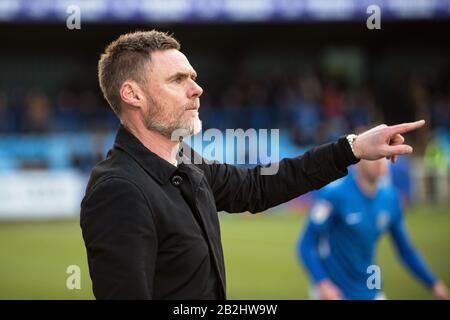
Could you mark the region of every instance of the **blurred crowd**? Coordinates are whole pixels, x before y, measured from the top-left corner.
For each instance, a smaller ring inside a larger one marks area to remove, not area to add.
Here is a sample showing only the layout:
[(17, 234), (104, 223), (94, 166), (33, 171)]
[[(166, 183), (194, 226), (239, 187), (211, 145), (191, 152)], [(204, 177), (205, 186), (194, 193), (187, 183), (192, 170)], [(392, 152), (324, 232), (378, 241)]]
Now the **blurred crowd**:
[(106, 107), (106, 103), (101, 100), (96, 91), (88, 89), (80, 91), (73, 90), (65, 88), (58, 92), (53, 96), (48, 94), (46, 91), (39, 87), (34, 87), (26, 90), (18, 89), (8, 93), (0, 91), (0, 133), (9, 133), (44, 134), (59, 132), (74, 132), (96, 130), (103, 129), (107, 130), (113, 128), (117, 123), (115, 115), (110, 112)]
[[(309, 74), (298, 74), (290, 76), (274, 76), (264, 79), (242, 75), (238, 77), (227, 86), (218, 100), (212, 103), (208, 100), (203, 104), (204, 108), (202, 118), (206, 127), (223, 128), (282, 128), (287, 129), (291, 132), (293, 140), (300, 145), (310, 145), (332, 140), (353, 129), (381, 119), (382, 115), (375, 106), (373, 91), (369, 87), (350, 88), (343, 79), (335, 78), (320, 79), (314, 72)], [(215, 117), (218, 113), (221, 117)]]
[[(300, 145), (310, 145), (332, 140), (361, 126), (385, 121), (387, 110), (377, 103), (377, 93), (373, 86), (366, 85), (350, 86), (344, 77), (322, 77), (315, 73), (299, 73), (292, 75), (272, 75), (261, 77), (240, 73), (216, 90), (208, 91), (208, 83), (199, 83), (206, 89), (201, 101), (200, 114), (204, 129), (211, 128), (225, 129), (230, 128), (281, 128), (288, 129), (294, 141)], [(97, 88), (74, 89), (67, 87), (51, 95), (40, 87), (7, 91), (0, 89), (0, 134), (24, 133), (29, 134), (42, 134), (58, 132), (107, 131), (116, 130), (118, 121)], [(450, 129), (450, 84), (443, 90), (436, 90), (428, 84), (417, 80), (411, 82), (408, 92), (413, 102), (409, 112), (414, 115), (429, 120), (431, 128)]]

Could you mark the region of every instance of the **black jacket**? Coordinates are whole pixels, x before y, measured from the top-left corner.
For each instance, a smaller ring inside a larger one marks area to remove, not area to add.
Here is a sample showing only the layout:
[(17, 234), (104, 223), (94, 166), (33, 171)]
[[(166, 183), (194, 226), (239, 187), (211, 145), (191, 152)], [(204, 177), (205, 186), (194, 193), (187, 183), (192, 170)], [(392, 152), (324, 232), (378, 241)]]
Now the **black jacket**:
[(347, 174), (347, 166), (357, 162), (345, 138), (341, 138), (337, 142), (317, 147), (296, 158), (281, 160), (277, 175), (260, 175), (261, 167), (249, 169), (219, 163), (181, 164), (176, 167), (155, 155), (121, 125), (118, 131), (114, 146), (108, 153), (107, 158), (93, 169), (81, 207), (80, 223), (87, 251), (89, 268), (94, 294), (97, 299), (225, 299), (225, 271), (218, 216), (217, 211), (256, 213), (285, 202), (311, 190), (320, 188), (330, 182)]

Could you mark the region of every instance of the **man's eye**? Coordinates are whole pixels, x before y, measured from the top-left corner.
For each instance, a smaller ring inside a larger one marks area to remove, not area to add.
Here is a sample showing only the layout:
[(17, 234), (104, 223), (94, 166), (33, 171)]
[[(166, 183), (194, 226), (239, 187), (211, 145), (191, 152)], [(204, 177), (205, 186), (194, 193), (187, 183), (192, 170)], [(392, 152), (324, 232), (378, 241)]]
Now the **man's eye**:
[(180, 84), (182, 81), (182, 77), (177, 77), (177, 79), (176, 77), (174, 81), (178, 84)]

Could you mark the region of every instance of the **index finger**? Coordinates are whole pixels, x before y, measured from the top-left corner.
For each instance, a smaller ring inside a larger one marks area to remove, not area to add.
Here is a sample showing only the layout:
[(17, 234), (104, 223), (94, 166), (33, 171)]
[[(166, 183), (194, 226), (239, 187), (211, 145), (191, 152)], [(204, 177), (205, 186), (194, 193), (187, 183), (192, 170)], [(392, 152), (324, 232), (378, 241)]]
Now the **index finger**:
[(415, 130), (425, 125), (425, 120), (420, 120), (415, 122), (406, 123), (395, 125), (390, 127), (391, 133), (392, 134), (400, 134)]

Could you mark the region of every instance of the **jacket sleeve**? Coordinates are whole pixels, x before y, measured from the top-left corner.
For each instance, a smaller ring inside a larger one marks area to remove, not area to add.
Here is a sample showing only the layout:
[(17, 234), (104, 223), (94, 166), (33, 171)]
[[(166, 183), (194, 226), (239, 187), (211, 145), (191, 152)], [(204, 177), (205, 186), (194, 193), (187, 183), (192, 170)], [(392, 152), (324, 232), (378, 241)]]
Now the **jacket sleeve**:
[(87, 250), (89, 269), (93, 285), (94, 296), (98, 299), (151, 299), (157, 248), (157, 240), (155, 227), (149, 206), (140, 189), (131, 182), (121, 178), (110, 178), (97, 184), (82, 202), (80, 220), (83, 236)]
[(262, 211), (290, 200), (314, 189), (318, 189), (337, 179), (347, 175), (347, 166), (358, 162), (344, 136), (336, 142), (323, 145), (313, 148), (301, 156), (294, 158), (286, 158), (277, 163), (274, 167), (278, 169), (275, 174), (269, 175), (262, 174), (262, 165), (251, 169), (216, 163), (205, 165), (203, 169), (211, 187), (215, 198), (217, 211), (240, 212), (248, 211), (254, 213)]

